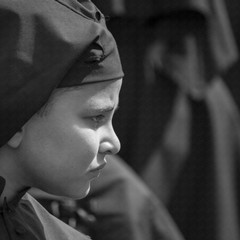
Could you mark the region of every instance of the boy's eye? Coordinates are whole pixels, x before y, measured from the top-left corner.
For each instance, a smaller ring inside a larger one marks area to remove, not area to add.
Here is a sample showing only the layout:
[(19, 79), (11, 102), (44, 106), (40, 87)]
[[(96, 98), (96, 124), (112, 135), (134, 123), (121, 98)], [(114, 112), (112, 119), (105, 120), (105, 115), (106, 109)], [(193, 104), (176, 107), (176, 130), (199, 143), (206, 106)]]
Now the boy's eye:
[(104, 121), (105, 117), (104, 115), (99, 115), (91, 117), (92, 118), (90, 119), (96, 123), (100, 123)]

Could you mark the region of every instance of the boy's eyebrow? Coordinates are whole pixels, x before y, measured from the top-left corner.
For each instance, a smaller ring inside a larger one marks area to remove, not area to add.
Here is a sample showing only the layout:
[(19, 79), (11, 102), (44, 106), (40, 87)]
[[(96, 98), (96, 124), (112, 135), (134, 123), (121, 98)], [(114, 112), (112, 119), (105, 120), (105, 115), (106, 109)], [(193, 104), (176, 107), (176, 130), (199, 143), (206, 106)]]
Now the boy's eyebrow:
[(115, 106), (111, 106), (101, 107), (100, 109), (96, 109), (100, 112), (105, 113), (113, 111), (116, 112), (118, 110), (119, 106), (118, 104), (115, 108)]
[(115, 112), (119, 109), (119, 105), (116, 106), (116, 107), (113, 105), (107, 105), (105, 106), (94, 106), (90, 107), (91, 112), (92, 111), (95, 111), (101, 113), (106, 113), (114, 111)]

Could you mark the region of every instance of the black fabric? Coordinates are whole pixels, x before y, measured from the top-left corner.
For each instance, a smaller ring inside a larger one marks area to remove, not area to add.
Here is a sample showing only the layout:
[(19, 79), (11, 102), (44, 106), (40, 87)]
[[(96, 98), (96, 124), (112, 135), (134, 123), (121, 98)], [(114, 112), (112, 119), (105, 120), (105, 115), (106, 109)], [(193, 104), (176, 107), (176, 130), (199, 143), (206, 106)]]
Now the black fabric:
[[(22, 196), (25, 194), (28, 188), (19, 192), (9, 203), (7, 199), (4, 199), (3, 204), (0, 210), (0, 232), (1, 240), (14, 240), (20, 238), (26, 240), (46, 240), (43, 227), (40, 221), (36, 216), (35, 211), (31, 205), (28, 201), (21, 200)], [(0, 177), (0, 189), (4, 189), (5, 182), (4, 178)], [(0, 197), (1, 199), (1, 194)]]
[(190, 105), (191, 117), (190, 140), (189, 153), (185, 161), (175, 182), (175, 186), (172, 191), (168, 205), (169, 210), (186, 239), (203, 240), (201, 239), (210, 240), (217, 240), (216, 236), (215, 224), (213, 224), (216, 214), (214, 204), (215, 188), (214, 190), (215, 182), (214, 164), (213, 161), (213, 144), (211, 120), (208, 107), (204, 100), (195, 101), (189, 97), (188, 100)]
[[(149, 159), (142, 174), (142, 176), (154, 192), (170, 209), (174, 220), (176, 220), (179, 227), (187, 240), (198, 239), (203, 239), (232, 240), (239, 239), (240, 234), (239, 229), (239, 180), (240, 134), (240, 118), (238, 110), (227, 87), (221, 79), (215, 79), (208, 87), (205, 98), (201, 100), (194, 100), (195, 108), (186, 94), (182, 93), (177, 96), (174, 106), (172, 116), (169, 121), (163, 140), (158, 146)], [(197, 144), (193, 146), (193, 139)]]

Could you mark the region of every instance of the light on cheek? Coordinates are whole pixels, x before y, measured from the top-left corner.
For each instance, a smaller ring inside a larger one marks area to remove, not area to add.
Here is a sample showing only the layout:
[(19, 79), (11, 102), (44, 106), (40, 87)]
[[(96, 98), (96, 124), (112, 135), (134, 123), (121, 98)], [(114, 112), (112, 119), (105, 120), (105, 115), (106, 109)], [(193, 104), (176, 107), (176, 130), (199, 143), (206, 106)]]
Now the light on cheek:
[(81, 127), (75, 124), (73, 127), (75, 135), (76, 135), (76, 142), (77, 140), (79, 144), (79, 148), (80, 148), (86, 153), (84, 154), (89, 154), (93, 156), (97, 154), (98, 153), (99, 143), (98, 136), (97, 132), (92, 129), (83, 127)]

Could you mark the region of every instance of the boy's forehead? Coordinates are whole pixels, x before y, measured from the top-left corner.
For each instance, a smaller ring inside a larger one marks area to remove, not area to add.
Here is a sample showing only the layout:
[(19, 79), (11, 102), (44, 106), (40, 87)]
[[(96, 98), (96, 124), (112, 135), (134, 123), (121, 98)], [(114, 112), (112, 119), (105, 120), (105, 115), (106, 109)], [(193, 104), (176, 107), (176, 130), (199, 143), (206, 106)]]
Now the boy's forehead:
[(122, 84), (122, 78), (119, 79), (106, 81), (91, 82), (82, 84), (78, 86), (59, 88), (54, 89), (54, 90), (49, 100), (52, 98), (56, 98), (55, 99), (65, 93), (69, 94), (73, 94), (79, 96), (79, 98), (84, 97), (88, 97), (90, 101), (93, 96), (97, 97), (102, 97), (106, 96), (107, 97), (114, 98), (120, 91)]
[(106, 27), (103, 14), (93, 5), (91, 1), (83, 0), (63, 0), (59, 1), (45, 0), (44, 1), (34, 0), (29, 1), (19, 0), (17, 4), (13, 1), (5, 0), (1, 0), (0, 5), (0, 33), (1, 37), (0, 42), (0, 74), (1, 78), (0, 87), (0, 147), (6, 143), (46, 102), (54, 89), (81, 85), (82, 83), (103, 81), (121, 78), (123, 74), (116, 44), (113, 37)]
[[(104, 81), (96, 83), (86, 84), (76, 88), (76, 96), (79, 96), (79, 100), (83, 99), (87, 102), (90, 107), (96, 107), (99, 105), (115, 105), (116, 100), (118, 101), (120, 89), (121, 89), (122, 79), (116, 79), (118, 80)], [(82, 101), (79, 101), (80, 105)]]

